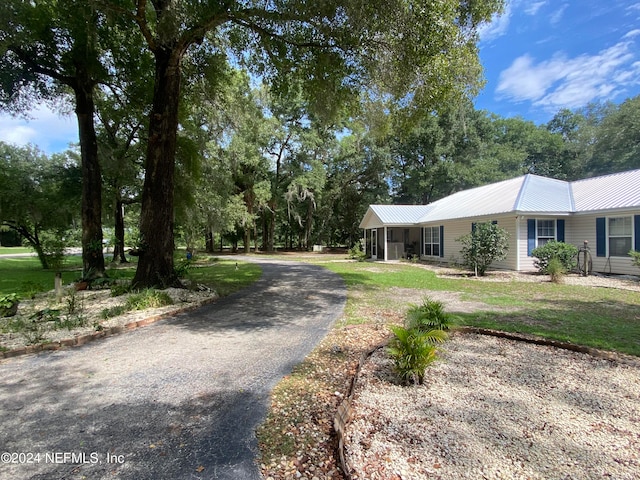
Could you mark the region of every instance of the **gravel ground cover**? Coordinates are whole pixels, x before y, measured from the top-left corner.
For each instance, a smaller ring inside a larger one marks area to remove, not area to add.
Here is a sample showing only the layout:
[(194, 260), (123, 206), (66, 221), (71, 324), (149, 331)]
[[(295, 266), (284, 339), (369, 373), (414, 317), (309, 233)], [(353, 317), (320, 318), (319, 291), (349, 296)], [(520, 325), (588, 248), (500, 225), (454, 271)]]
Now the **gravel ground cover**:
[(347, 455), (353, 479), (482, 478), (487, 479), (636, 479), (640, 470), (640, 367), (549, 347), (473, 334), (456, 334), (442, 349), (441, 360), (428, 369), (424, 386), (404, 387), (397, 384), (390, 359), (383, 349), (377, 351), (363, 367), (354, 402), (354, 419), (347, 429)]
[[(388, 324), (402, 324), (406, 306), (421, 302), (425, 295), (423, 290), (396, 287), (378, 293), (380, 302), (368, 302), (365, 290), (350, 289), (351, 315), (363, 324), (345, 326), (347, 318), (343, 317), (313, 353), (273, 390), (269, 415), (259, 431), (261, 472), (267, 480), (295, 479), (312, 480), (346, 478), (338, 466), (336, 438), (332, 428), (333, 418), (348, 389), (361, 355), (389, 339)], [(487, 478), (587, 478), (580, 470), (580, 457), (571, 457), (573, 450), (566, 454), (573, 474), (544, 476), (547, 455), (534, 457), (535, 463), (528, 463), (533, 468), (542, 465), (537, 474), (488, 471), (482, 476), (483, 464), (459, 469), (453, 473), (439, 456), (412, 449), (435, 432), (426, 426), (423, 412), (415, 411), (417, 404), (438, 393), (439, 384), (431, 383), (417, 389), (399, 387), (390, 371), (389, 361), (381, 351), (365, 364), (364, 372), (358, 382), (358, 392), (372, 393), (372, 396), (359, 395), (354, 406), (357, 421), (349, 424), (350, 446), (346, 456), (353, 466), (349, 473), (358, 479)], [(634, 381), (625, 388), (634, 396), (626, 401), (637, 410), (628, 414), (626, 422), (638, 421), (638, 367), (597, 359), (588, 355), (497, 338), (464, 334), (445, 344), (457, 350), (457, 342), (472, 338), (479, 338), (472, 351), (468, 352), (458, 377), (461, 382), (470, 382), (478, 375), (485, 375), (484, 370), (474, 363), (475, 352), (482, 349), (485, 341), (497, 345), (496, 363), (492, 364), (491, 351), (485, 352), (485, 363), (491, 365), (492, 384), (482, 391), (483, 385), (467, 385), (473, 395), (500, 398), (500, 378), (508, 380), (515, 370), (499, 373), (501, 363), (509, 365), (504, 353), (508, 350), (517, 350), (524, 367), (528, 364), (528, 353), (534, 354), (545, 365), (559, 357), (563, 363), (555, 363), (555, 377), (565, 370), (572, 376), (575, 369), (582, 370), (586, 377), (575, 380), (581, 391), (588, 392), (593, 381), (605, 388), (611, 381), (601, 382), (599, 377), (590, 377), (589, 365), (599, 366), (599, 371), (624, 372)], [(569, 274), (564, 283), (599, 288), (615, 288), (640, 292), (639, 279), (601, 276), (581, 277)], [(448, 311), (464, 313), (486, 308), (486, 304), (472, 299), (463, 300), (459, 292), (427, 292), (431, 298), (445, 302)], [(491, 271), (488, 277), (473, 280), (481, 282), (549, 282), (549, 276), (497, 271)], [(520, 439), (518, 430), (508, 429), (501, 433), (490, 423), (477, 422), (473, 433), (490, 439), (493, 433)], [(500, 413), (505, 412), (510, 422), (522, 415), (520, 423), (525, 426), (536, 410), (509, 409), (506, 396)], [(433, 270), (441, 277), (462, 278), (468, 275), (459, 269), (416, 263), (415, 267)], [(533, 399), (557, 398), (558, 385), (538, 385), (530, 390)], [(566, 404), (567, 412), (561, 421), (568, 426), (585, 407), (570, 399)], [(598, 425), (595, 420), (593, 431), (616, 441), (621, 434), (623, 440), (628, 437), (604, 423)], [(508, 442), (503, 439), (502, 443), (484, 443), (484, 447), (495, 449), (486, 459), (501, 459), (500, 448)], [(549, 449), (571, 445), (562, 432), (558, 444), (544, 443)], [(443, 419), (441, 435), (453, 435), (457, 431)], [(538, 435), (560, 432), (553, 424), (554, 417)], [(369, 268), (384, 274), (394, 267), (371, 264)], [(620, 471), (635, 472), (638, 459), (631, 454), (636, 467), (621, 464)], [(455, 369), (453, 358), (436, 366)], [(597, 478), (637, 478), (618, 476), (613, 469), (609, 477), (603, 475)], [(450, 390), (442, 391), (444, 407), (448, 403)], [(520, 431), (521, 437), (536, 434), (532, 426), (530, 432)], [(634, 426), (635, 447), (638, 451), (638, 429)], [(425, 454), (426, 463), (422, 465), (416, 456)], [(477, 412), (490, 407), (478, 403)], [(534, 417), (532, 425), (545, 426)], [(384, 398), (380, 400), (374, 395), (378, 389)], [(447, 446), (450, 457), (458, 452)], [(554, 468), (556, 459), (552, 459), (548, 464)], [(514, 455), (510, 450), (503, 450), (505, 455)], [(474, 407), (472, 403), (464, 408), (469, 411)], [(518, 440), (525, 451), (525, 440)], [(487, 434), (482, 432), (483, 425), (489, 429)], [(374, 444), (371, 438), (377, 430)], [(537, 442), (534, 435), (529, 442)], [(601, 398), (601, 392), (592, 398)]]

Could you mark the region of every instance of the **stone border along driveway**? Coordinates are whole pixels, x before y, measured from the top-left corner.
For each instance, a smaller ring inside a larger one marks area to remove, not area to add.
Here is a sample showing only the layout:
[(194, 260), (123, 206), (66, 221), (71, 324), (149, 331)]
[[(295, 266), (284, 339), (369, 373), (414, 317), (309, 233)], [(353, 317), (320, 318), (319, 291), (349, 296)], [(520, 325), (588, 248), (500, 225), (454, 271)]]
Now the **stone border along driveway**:
[(257, 449), (255, 429), (266, 415), (271, 388), (314, 348), (342, 312), (346, 301), (346, 290), (341, 277), (317, 266), (292, 262), (259, 260), (264, 275), (253, 286), (195, 311), (162, 320), (150, 326), (74, 348), (17, 357), (0, 362), (0, 373), (3, 379), (0, 389), (0, 447), (3, 463), (0, 467), (0, 477), (4, 479), (101, 478), (137, 479), (258, 479), (260, 475), (255, 460)]

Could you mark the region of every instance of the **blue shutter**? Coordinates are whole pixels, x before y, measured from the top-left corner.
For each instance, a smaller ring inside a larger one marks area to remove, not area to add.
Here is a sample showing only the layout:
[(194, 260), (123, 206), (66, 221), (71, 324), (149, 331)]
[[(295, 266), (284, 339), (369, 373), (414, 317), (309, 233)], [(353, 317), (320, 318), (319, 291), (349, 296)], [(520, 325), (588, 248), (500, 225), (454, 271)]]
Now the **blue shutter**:
[(532, 252), (536, 245), (536, 223), (535, 219), (527, 219), (527, 255), (530, 256), (532, 255)]
[(440, 227), (440, 237), (439, 235), (440, 240), (440, 244), (439, 248), (440, 252), (440, 257), (444, 257), (444, 227), (442, 224)]
[(606, 219), (603, 217), (597, 217), (596, 220), (596, 251), (598, 257), (606, 257)]
[(559, 219), (556, 221), (557, 235), (557, 241), (561, 242), (565, 242), (565, 220), (563, 219)]
[(421, 227), (420, 232), (421, 230), (421, 241), (420, 252), (420, 256), (424, 255), (424, 227)]
[(472, 233), (475, 232), (476, 228), (476, 223), (472, 223), (471, 227), (471, 231)]
[(493, 225), (497, 225), (498, 223), (498, 221), (495, 221), (495, 220), (491, 222), (492, 224)]
[(635, 215), (634, 218), (634, 234), (635, 238), (634, 245), (634, 250), (639, 251), (640, 251), (640, 215)]

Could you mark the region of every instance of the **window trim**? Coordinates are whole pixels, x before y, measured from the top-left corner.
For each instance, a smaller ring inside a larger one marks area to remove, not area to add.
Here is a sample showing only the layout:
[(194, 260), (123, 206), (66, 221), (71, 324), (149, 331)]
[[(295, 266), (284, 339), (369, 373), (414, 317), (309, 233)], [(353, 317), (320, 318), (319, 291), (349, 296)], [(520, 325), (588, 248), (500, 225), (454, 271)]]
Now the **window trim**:
[[(441, 226), (424, 226), (423, 229), (423, 243), (422, 241), (423, 255), (429, 257), (440, 258), (441, 254), (440, 247), (441, 249), (442, 239), (440, 238), (441, 232)], [(434, 229), (437, 233), (438, 241), (434, 243), (433, 238), (433, 233)], [(427, 243), (427, 228), (431, 231), (430, 239), (431, 241)], [(431, 246), (431, 253), (427, 255), (427, 244)], [(434, 249), (434, 245), (436, 245), (438, 250), (438, 254), (433, 254)]]
[[(552, 219), (536, 218), (535, 221), (536, 222), (535, 226), (535, 230), (536, 238), (535, 236), (536, 247), (538, 247), (545, 244), (540, 244), (540, 239), (546, 239), (548, 243), (548, 241), (557, 241), (557, 219)], [(552, 222), (553, 228), (553, 237), (547, 236), (543, 236), (539, 235), (539, 221), (548, 222)]]
[[(615, 216), (606, 216), (606, 225), (605, 235), (606, 243), (606, 254), (607, 258), (613, 257), (616, 258), (624, 258), (628, 257), (628, 252), (618, 255), (613, 255), (611, 252), (611, 238), (630, 238), (630, 246), (629, 250), (633, 250), (634, 244), (634, 215), (617, 215)], [(611, 219), (629, 219), (630, 224), (629, 227), (629, 235), (611, 235)]]

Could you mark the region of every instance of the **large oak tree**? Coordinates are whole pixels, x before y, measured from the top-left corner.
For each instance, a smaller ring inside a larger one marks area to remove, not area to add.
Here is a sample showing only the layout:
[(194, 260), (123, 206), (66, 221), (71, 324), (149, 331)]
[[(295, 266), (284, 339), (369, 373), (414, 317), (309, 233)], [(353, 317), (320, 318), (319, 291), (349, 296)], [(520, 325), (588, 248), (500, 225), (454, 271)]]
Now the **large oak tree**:
[(155, 59), (154, 97), (149, 120), (149, 131), (141, 216), (141, 255), (134, 282), (137, 287), (178, 283), (173, 267), (174, 188), (175, 160), (183, 63), (188, 57), (203, 56), (247, 65), (269, 82), (277, 93), (286, 93), (289, 85), (302, 83), (307, 106), (321, 116), (330, 116), (354, 93), (364, 88), (387, 93), (400, 100), (413, 101), (433, 109), (440, 103), (474, 92), (480, 83), (481, 72), (476, 49), (476, 27), (501, 8), (502, 0), (439, 1), (362, 0), (310, 2), (301, 0), (252, 1), (102, 0), (101, 4), (120, 18), (129, 18), (144, 38)]

